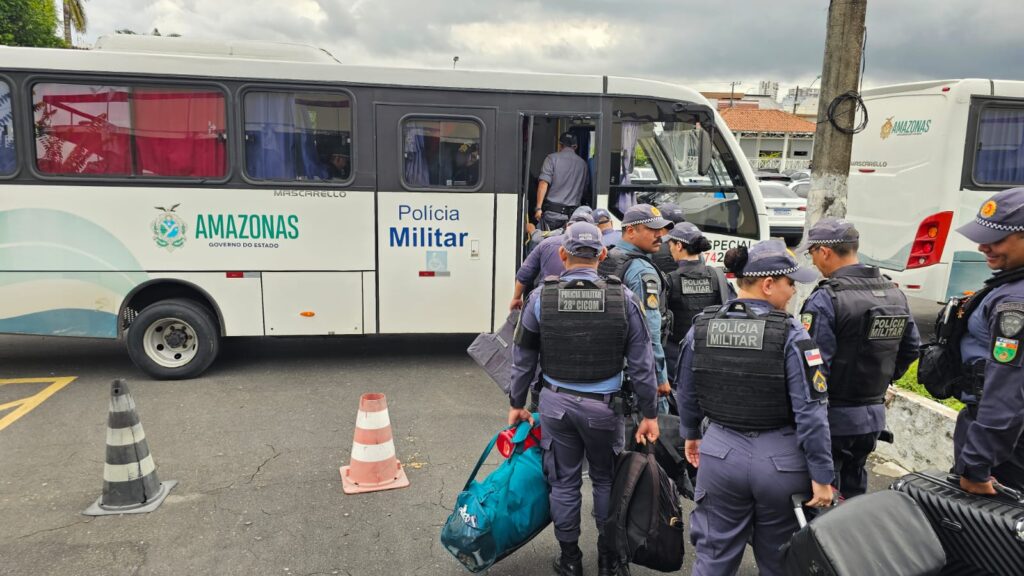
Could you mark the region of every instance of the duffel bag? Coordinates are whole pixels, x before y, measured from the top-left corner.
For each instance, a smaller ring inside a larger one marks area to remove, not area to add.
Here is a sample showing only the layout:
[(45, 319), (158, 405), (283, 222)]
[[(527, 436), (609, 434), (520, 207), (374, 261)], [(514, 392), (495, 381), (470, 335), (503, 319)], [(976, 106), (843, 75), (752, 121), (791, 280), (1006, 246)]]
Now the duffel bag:
[[(531, 540), (550, 523), (549, 488), (543, 471), (541, 449), (536, 445), (525, 447), (532, 428), (528, 421), (518, 424), (512, 442), (515, 448), (510, 456), (480, 482), (475, 477), (493, 449), (501, 432), (495, 435), (481, 455), (442, 530), (440, 538), (443, 546), (470, 572), (476, 573), (487, 569)], [(539, 428), (539, 415), (534, 414), (534, 420)]]

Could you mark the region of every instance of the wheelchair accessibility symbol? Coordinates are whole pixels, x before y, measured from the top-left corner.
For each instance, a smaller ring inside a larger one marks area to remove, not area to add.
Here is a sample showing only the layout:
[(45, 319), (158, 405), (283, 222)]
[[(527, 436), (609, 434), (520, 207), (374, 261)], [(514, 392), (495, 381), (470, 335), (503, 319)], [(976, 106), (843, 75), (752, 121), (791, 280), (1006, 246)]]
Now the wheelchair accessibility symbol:
[(448, 267), (448, 251), (426, 251), (426, 270), (420, 273), (420, 276), (435, 277), (442, 277), (451, 276)]

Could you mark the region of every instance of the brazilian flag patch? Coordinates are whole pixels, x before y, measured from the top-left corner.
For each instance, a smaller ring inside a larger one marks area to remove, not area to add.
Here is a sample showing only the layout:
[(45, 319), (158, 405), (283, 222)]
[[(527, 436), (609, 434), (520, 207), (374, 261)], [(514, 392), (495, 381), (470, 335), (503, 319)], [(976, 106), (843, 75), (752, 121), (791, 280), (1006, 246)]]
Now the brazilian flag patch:
[(995, 360), (1001, 363), (1011, 363), (1016, 357), (1018, 352), (1019, 340), (1000, 337), (996, 337), (992, 353)]

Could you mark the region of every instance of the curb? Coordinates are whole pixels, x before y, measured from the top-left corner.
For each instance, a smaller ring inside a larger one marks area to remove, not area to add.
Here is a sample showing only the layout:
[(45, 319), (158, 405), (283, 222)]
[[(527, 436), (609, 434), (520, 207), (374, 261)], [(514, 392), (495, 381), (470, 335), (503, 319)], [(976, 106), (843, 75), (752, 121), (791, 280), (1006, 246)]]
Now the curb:
[(893, 432), (896, 441), (892, 444), (879, 442), (875, 451), (878, 456), (908, 470), (940, 469), (949, 470), (953, 464), (953, 434), (957, 412), (949, 407), (909, 391), (895, 388), (895, 394), (887, 409), (887, 428)]

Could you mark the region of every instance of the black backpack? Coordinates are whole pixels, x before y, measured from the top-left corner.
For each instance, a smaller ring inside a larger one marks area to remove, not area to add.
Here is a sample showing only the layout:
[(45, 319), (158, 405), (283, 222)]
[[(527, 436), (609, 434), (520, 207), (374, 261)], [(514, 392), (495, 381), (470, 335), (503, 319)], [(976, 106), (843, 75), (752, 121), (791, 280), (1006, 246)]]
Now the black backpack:
[(960, 352), (960, 343), (967, 330), (968, 319), (981, 303), (987, 294), (998, 286), (1024, 278), (1024, 268), (997, 273), (985, 281), (985, 286), (977, 292), (968, 296), (950, 298), (938, 314), (935, 325), (935, 334), (933, 340), (921, 347), (918, 368), (918, 380), (932, 396), (938, 399), (944, 399), (957, 396), (962, 392), (976, 395), (979, 391), (972, 388), (969, 384), (974, 375), (965, 369)]
[(611, 508), (605, 526), (605, 538), (618, 554), (621, 562), (630, 562), (662, 572), (673, 572), (682, 568), (684, 545), (682, 512), (674, 482), (655, 460), (653, 445), (647, 443), (641, 452), (624, 451), (617, 456), (611, 498)]

